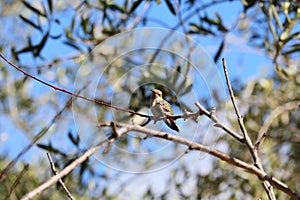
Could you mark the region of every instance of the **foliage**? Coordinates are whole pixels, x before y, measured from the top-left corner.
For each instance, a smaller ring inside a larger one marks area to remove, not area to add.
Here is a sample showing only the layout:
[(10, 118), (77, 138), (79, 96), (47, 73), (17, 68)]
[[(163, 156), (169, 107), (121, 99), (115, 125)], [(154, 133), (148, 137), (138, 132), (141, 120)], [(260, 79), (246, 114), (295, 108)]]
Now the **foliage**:
[[(298, 1), (221, 1), (215, 0), (204, 2), (190, 0), (182, 1), (157, 0), (117, 1), (104, 0), (96, 1), (55, 1), (46, 1), (3, 1), (0, 7), (0, 27), (2, 31), (0, 38), (0, 50), (8, 55), (12, 61), (26, 71), (47, 81), (71, 91), (74, 81), (83, 82), (76, 89), (81, 88), (88, 80), (99, 84), (95, 91), (83, 90), (81, 95), (94, 97), (98, 100), (110, 103), (111, 96), (116, 99), (113, 103), (122, 107), (122, 98), (130, 95), (129, 109), (142, 112), (149, 106), (150, 89), (155, 87), (163, 90), (166, 99), (175, 107), (182, 110), (194, 111), (193, 102), (186, 103), (173, 94), (188, 95), (196, 85), (191, 80), (179, 78), (184, 74), (193, 73), (189, 63), (163, 52), (150, 52), (154, 61), (171, 65), (175, 69), (170, 73), (154, 63), (149, 69), (130, 76), (119, 88), (113, 88), (114, 83), (139, 64), (148, 62), (145, 52), (139, 52), (118, 60), (105, 69), (102, 77), (97, 80), (91, 76), (98, 72), (87, 70), (93, 65), (104, 67), (123, 51), (107, 46), (99, 52), (96, 47), (118, 33), (155, 25), (180, 31), (196, 40), (210, 39), (217, 41), (219, 45), (211, 56), (216, 63), (226, 52), (226, 47), (230, 46), (229, 37), (234, 35), (245, 39), (252, 49), (260, 51), (271, 61), (269, 65), (273, 73), (247, 82), (238, 82), (234, 88), (251, 139), (255, 142), (266, 120), (271, 120), (265, 139), (259, 148), (263, 165), (267, 172), (282, 180), (296, 191), (300, 191), (300, 186), (297, 174), (300, 169), (299, 160), (300, 123), (299, 118), (299, 107), (283, 107), (291, 102), (300, 102), (299, 43), (300, 29), (299, 25), (300, 7)], [(66, 103), (70, 97), (51, 90), (1, 63), (0, 70), (1, 132), (8, 132), (9, 137), (16, 132), (31, 138), (50, 124), (49, 130), (36, 144), (34, 151), (39, 153), (47, 151), (53, 154), (58, 168), (62, 169), (105, 136), (111, 134), (110, 130), (103, 130), (83, 124), (78, 127), (78, 132), (85, 132), (85, 136), (79, 136), (74, 127), (72, 109), (76, 110), (87, 121), (93, 121), (87, 113), (97, 112), (96, 117), (99, 121), (114, 119), (118, 121), (128, 122), (136, 116), (114, 111), (102, 106), (93, 107), (83, 100), (74, 101), (72, 108)], [(255, 177), (214, 159), (205, 161), (211, 165), (209, 173), (189, 167), (197, 161), (187, 155), (184, 162), (177, 162), (160, 181), (165, 182), (163, 191), (151, 187), (151, 180), (141, 189), (132, 193), (148, 199), (180, 198), (197, 199), (207, 199), (212, 197), (225, 199), (256, 198), (266, 198), (262, 187)], [(91, 158), (64, 179), (72, 194), (80, 199), (105, 197), (109, 199), (124, 199), (123, 195), (127, 193), (123, 187), (132, 183), (138, 185), (138, 176), (115, 171)], [(130, 170), (136, 163), (148, 171), (155, 162), (162, 164), (171, 162), (181, 149), (175, 144), (165, 153), (169, 156), (151, 156), (137, 160), (132, 154), (124, 156), (113, 151), (105, 157), (106, 161), (114, 167), (119, 162), (126, 162)], [(19, 198), (51, 177), (50, 170), (44, 171), (48, 164), (43, 161), (32, 164), (10, 197)], [(225, 101), (218, 91), (212, 91), (213, 103), (204, 95), (195, 99), (208, 107), (217, 106), (217, 114), (225, 112), (229, 115), (227, 122), (236, 130), (240, 130), (230, 103)], [(251, 157), (248, 151), (226, 134), (214, 139), (216, 146), (229, 154), (251, 163)], [(117, 147), (136, 151), (151, 152), (164, 142), (150, 138), (152, 146), (143, 140), (129, 137), (119, 139), (116, 143)], [(0, 185), (0, 193), (6, 194), (20, 172), (18, 166), (8, 173), (8, 177)], [(228, 11), (220, 9), (224, 4), (236, 5), (241, 9), (234, 22), (229, 23), (224, 14)], [(41, 200), (51, 194), (51, 199), (65, 198), (62, 190), (53, 188), (40, 196)], [(1, 168), (12, 158), (1, 149)], [(160, 8), (171, 22), (155, 17)], [(145, 41), (149, 38), (145, 37), (141, 39), (129, 38), (126, 42), (132, 44)], [(155, 84), (144, 84), (133, 90), (135, 86), (132, 76), (138, 84), (156, 79)], [(194, 121), (184, 121), (187, 127), (198, 126)], [(282, 192), (276, 191), (278, 199), (288, 198)], [(205, 121), (203, 126), (207, 129), (212, 123)], [(113, 96), (112, 89), (119, 91), (118, 96)], [(58, 118), (53, 117), (64, 107)], [(24, 148), (24, 142), (17, 143)], [(174, 43), (173, 49), (180, 48)], [(171, 90), (164, 88), (166, 84)]]

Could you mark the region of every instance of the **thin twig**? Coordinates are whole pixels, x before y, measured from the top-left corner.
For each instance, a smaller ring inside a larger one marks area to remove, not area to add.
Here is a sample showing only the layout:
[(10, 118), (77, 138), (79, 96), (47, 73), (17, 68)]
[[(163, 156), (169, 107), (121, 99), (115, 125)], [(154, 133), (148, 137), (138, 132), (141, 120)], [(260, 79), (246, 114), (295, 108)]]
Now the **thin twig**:
[(274, 119), (275, 119), (280, 115), (285, 112), (289, 111), (290, 110), (297, 109), (300, 103), (300, 101), (292, 101), (294, 102), (289, 102), (278, 107), (271, 112), (266, 119), (263, 124), (258, 133), (258, 136), (255, 145), (256, 148), (258, 148), (261, 143), (262, 143), (264, 138), (266, 137), (268, 130)]
[[(47, 155), (51, 168), (54, 175), (57, 175), (58, 173), (55, 167), (55, 165), (53, 161), (49, 152), (47, 152)], [(60, 179), (58, 180), (60, 184), (61, 184), (67, 195), (69, 199), (74, 200), (75, 200), (75, 199), (67, 188), (62, 180), (63, 179)]]
[[(21, 200), (30, 200), (41, 193), (45, 190), (50, 187), (57, 182), (62, 178), (70, 173), (71, 171), (82, 163), (84, 162), (101, 148), (105, 145), (110, 142), (113, 142), (115, 139), (115, 137), (111, 136), (106, 139), (100, 142), (100, 143), (93, 147), (87, 150), (84, 154), (79, 157), (74, 161), (66, 167), (60, 172), (44, 183), (32, 191), (23, 196)], [(126, 129), (121, 129), (123, 130), (118, 130), (118, 132), (120, 135), (121, 136), (127, 133), (129, 131)]]
[[(269, 176), (263, 171), (254, 166), (236, 158), (230, 156), (222, 152), (215, 150), (210, 147), (194, 142), (178, 136), (169, 134), (164, 132), (160, 132), (150, 129), (136, 125), (125, 124), (119, 123), (114, 123), (115, 127), (121, 129), (118, 129), (118, 134), (120, 137), (124, 135), (130, 131), (134, 131), (146, 134), (147, 136), (151, 136), (175, 142), (176, 143), (186, 145), (189, 149), (194, 150), (205, 152), (218, 158), (224, 161), (247, 171), (251, 173), (256, 175), (260, 179), (269, 181), (272, 185), (289, 195), (293, 199), (299, 199), (300, 195), (296, 192), (289, 188), (287, 185), (273, 177)], [(22, 199), (25, 200), (31, 199), (54, 184), (60, 179), (69, 173), (77, 166), (106, 144), (115, 140), (116, 139), (111, 136), (105, 140), (101, 142), (96, 146), (90, 149), (68, 166), (59, 173), (43, 184), (23, 197)], [(104, 122), (99, 124), (100, 127), (112, 127), (112, 122)]]
[(241, 142), (243, 142), (243, 136), (240, 135), (235, 132), (224, 124), (220, 122), (220, 121), (216, 116), (214, 113), (215, 112), (210, 112), (203, 107), (200, 103), (196, 102), (195, 104), (198, 108), (200, 112), (201, 113), (202, 113), (209, 118), (215, 123), (216, 123), (216, 127), (220, 128), (230, 135), (236, 139)]
[[(56, 121), (68, 107), (70, 107), (72, 103), (72, 97), (70, 97), (68, 101), (67, 101), (62, 109), (55, 115), (47, 126), (46, 126), (35, 135), (29, 144), (25, 146), (11, 162), (1, 171), (0, 176), (0, 180), (4, 179), (9, 171), (26, 152), (31, 149), (33, 145), (47, 133), (50, 128), (54, 125)], [(78, 94), (86, 88), (89, 84), (89, 82), (83, 86), (77, 93)]]
[(149, 118), (150, 116), (136, 112), (132, 110), (129, 110), (125, 109), (100, 101), (86, 97), (82, 96), (78, 94), (73, 93), (69, 91), (55, 86), (34, 76), (28, 73), (18, 66), (14, 64), (10, 61), (0, 52), (0, 57), (7, 63), (13, 67), (17, 70), (21, 72), (26, 76), (35, 80), (53, 89), (70, 95), (74, 97), (75, 97), (86, 100), (87, 101), (95, 103), (99, 105), (101, 105), (112, 108), (113, 109), (137, 115), (142, 117)]
[(127, 26), (127, 30), (132, 30), (143, 18), (142, 16), (145, 14), (150, 7), (150, 2), (146, 2), (143, 8), (139, 14), (135, 17), (132, 23)]
[(22, 170), (19, 175), (18, 175), (16, 179), (10, 188), (8, 193), (4, 199), (7, 200), (5, 199), (10, 199), (10, 197), (12, 193), (15, 189), (19, 183), (23, 176), (28, 170), (29, 168), (29, 164), (25, 164)]
[[(269, 183), (268, 189), (272, 191), (272, 186), (273, 186), (289, 195), (293, 199), (300, 199), (300, 194), (288, 187), (286, 184), (275, 178), (266, 174), (266, 172), (262, 169), (260, 169), (256, 166), (247, 163), (234, 157), (232, 157), (224, 153), (207, 146), (188, 140), (177, 135), (174, 135), (163, 132), (161, 132), (136, 125), (124, 124), (120, 123), (116, 123), (115, 126), (119, 128), (125, 128), (129, 131), (134, 131), (146, 134), (148, 136), (160, 138), (174, 142), (180, 144), (186, 145), (189, 150), (195, 150), (205, 152), (226, 162), (240, 168), (245, 170), (257, 176), (261, 180), (265, 182), (271, 183), (271, 186)], [(99, 126), (104, 127), (111, 127), (111, 122), (104, 122), (99, 124)]]
[(231, 100), (236, 114), (238, 118), (238, 122), (241, 130), (245, 139), (250, 139), (248, 135), (247, 131), (244, 125), (243, 118), (240, 113), (236, 102), (233, 90), (231, 86), (228, 73), (225, 59), (223, 58), (222, 60), (224, 72), (226, 80), (226, 84), (227, 84)]
[[(230, 95), (231, 99), (236, 115), (237, 115), (238, 123), (242, 132), (244, 138), (243, 142), (245, 143), (248, 148), (250, 152), (254, 162), (254, 166), (264, 172), (264, 170), (261, 163), (260, 158), (259, 158), (257, 149), (253, 144), (248, 134), (243, 121), (243, 118), (240, 113), (237, 105), (233, 90), (231, 86), (231, 85), (228, 73), (225, 59), (223, 57), (222, 61), (224, 72), (224, 76), (225, 74), (226, 81)], [(263, 183), (262, 181), (265, 190), (270, 200), (275, 200), (276, 198), (274, 193), (273, 188), (267, 180), (263, 180)]]

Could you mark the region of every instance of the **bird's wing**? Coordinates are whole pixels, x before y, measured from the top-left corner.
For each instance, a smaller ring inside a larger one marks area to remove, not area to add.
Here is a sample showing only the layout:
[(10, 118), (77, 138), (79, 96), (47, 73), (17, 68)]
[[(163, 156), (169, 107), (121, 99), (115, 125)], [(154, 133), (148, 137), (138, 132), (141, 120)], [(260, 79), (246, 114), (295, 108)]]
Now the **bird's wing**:
[(171, 104), (166, 101), (162, 101), (161, 104), (162, 102), (162, 106), (164, 110), (164, 113), (171, 115), (174, 115), (171, 105)]

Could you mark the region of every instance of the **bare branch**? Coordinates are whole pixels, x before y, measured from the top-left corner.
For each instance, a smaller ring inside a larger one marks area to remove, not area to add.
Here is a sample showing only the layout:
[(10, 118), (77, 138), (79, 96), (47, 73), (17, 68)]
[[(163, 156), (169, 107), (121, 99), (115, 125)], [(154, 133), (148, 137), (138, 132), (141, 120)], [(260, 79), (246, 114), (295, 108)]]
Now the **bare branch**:
[(35, 80), (53, 89), (67, 94), (81, 99), (101, 105), (112, 108), (113, 109), (137, 115), (143, 117), (149, 118), (149, 116), (144, 114), (139, 113), (134, 111), (125, 109), (100, 101), (86, 97), (82, 96), (78, 94), (73, 93), (69, 91), (55, 86), (34, 76), (28, 73), (18, 66), (14, 64), (10, 61), (0, 52), (0, 57), (7, 63), (13, 67), (17, 70), (21, 72), (26, 76)]
[(143, 8), (140, 12), (134, 19), (132, 23), (127, 26), (127, 30), (131, 30), (136, 27), (136, 26), (143, 18), (142, 16), (149, 10), (150, 6), (150, 2), (146, 2)]
[[(253, 144), (248, 134), (243, 121), (243, 118), (240, 113), (237, 105), (232, 87), (230, 82), (228, 73), (225, 59), (223, 58), (222, 60), (224, 72), (226, 80), (232, 103), (235, 110), (236, 116), (237, 114), (238, 123), (242, 132), (244, 138), (244, 142), (247, 146), (250, 152), (254, 162), (254, 166), (255, 166), (259, 169), (264, 172), (260, 159), (258, 155), (257, 149)], [(264, 180), (263, 181), (263, 185), (266, 192), (269, 198), (269, 199), (274, 200), (276, 199), (273, 189), (273, 188), (268, 181)]]
[[(206, 146), (186, 139), (178, 136), (169, 134), (164, 132), (160, 132), (150, 129), (136, 125), (124, 124), (118, 123), (104, 122), (99, 124), (100, 127), (110, 127), (115, 126), (115, 128), (120, 128), (118, 131), (119, 138), (130, 131), (134, 131), (146, 134), (148, 136), (156, 137), (175, 142), (181, 144), (185, 145), (191, 150), (196, 150), (208, 153), (224, 161), (240, 168), (244, 169), (250, 173), (254, 174), (260, 179), (264, 181), (268, 181), (275, 187), (281, 190), (289, 195), (294, 199), (299, 199), (300, 195), (296, 192), (291, 189), (285, 184), (278, 180), (272, 177), (267, 175), (264, 171), (256, 167), (236, 158), (230, 156), (222, 152), (218, 151)], [(87, 151), (81, 156), (64, 169), (59, 173), (43, 184), (23, 197), (22, 199), (25, 200), (31, 199), (54, 184), (60, 179), (72, 171), (75, 167), (79, 165), (87, 159), (98, 150), (106, 144), (115, 140), (112, 133), (112, 136), (101, 142)]]
[[(59, 183), (61, 184), (69, 199), (74, 200), (75, 200), (75, 199), (69, 191), (62, 180), (63, 179), (59, 179)], [(52, 171), (54, 175), (57, 175), (58, 173), (55, 167), (55, 165), (51, 157), (50, 153), (47, 152), (47, 156), (51, 166)]]
[(203, 107), (200, 103), (196, 102), (195, 104), (198, 108), (199, 109), (199, 113), (202, 113), (209, 118), (215, 123), (216, 123), (215, 126), (216, 127), (220, 128), (233, 137), (239, 141), (243, 143), (243, 139), (245, 139), (240, 135), (236, 133), (231, 129), (222, 123), (221, 124), (220, 120), (216, 117), (215, 112), (210, 112)]
[(230, 82), (228, 73), (225, 59), (224, 58), (222, 59), (224, 72), (226, 80), (226, 83), (228, 87), (229, 92), (233, 106), (235, 110), (236, 114), (238, 118), (238, 122), (241, 130), (245, 139), (248, 140), (250, 139), (248, 135), (247, 131), (244, 125), (243, 118), (240, 113), (236, 102), (233, 90)]
[(16, 179), (10, 188), (8, 193), (4, 199), (7, 200), (5, 199), (10, 199), (10, 196), (19, 183), (25, 173), (27, 172), (29, 168), (29, 164), (25, 164), (22, 170), (19, 175), (18, 175)]
[[(134, 131), (138, 132), (143, 133), (150, 137), (150, 136), (160, 138), (167, 140), (172, 141), (179, 144), (186, 145), (188, 148), (187, 153), (191, 150), (195, 150), (205, 152), (226, 162), (240, 168), (245, 170), (252, 174), (256, 175), (257, 177), (265, 183), (265, 182), (269, 183), (268, 190), (271, 190), (268, 194), (273, 192), (272, 187), (273, 186), (289, 195), (293, 199), (300, 199), (300, 194), (290, 188), (284, 183), (271, 176), (267, 175), (263, 169), (259, 169), (257, 166), (249, 164), (245, 162), (234, 157), (232, 157), (224, 153), (207, 146), (188, 140), (179, 136), (157, 131), (136, 125), (125, 124), (119, 123), (115, 123), (116, 127), (121, 128), (125, 128), (129, 131)], [(111, 127), (111, 122), (104, 122), (99, 124), (99, 126), (104, 127)]]
[[(101, 148), (105, 145), (110, 142), (113, 142), (115, 139), (115, 137), (111, 136), (106, 139), (100, 142), (100, 143), (93, 147), (89, 149), (82, 155), (66, 167), (60, 172), (56, 175), (54, 176), (46, 182), (41, 185), (32, 191), (28, 193), (24, 196), (23, 195), (22, 200), (29, 200), (33, 198), (41, 193), (45, 190), (50, 187), (62, 178), (71, 172), (71, 171), (82, 163), (84, 162)], [(125, 128), (123, 129), (118, 130), (118, 132), (120, 135), (121, 136), (127, 133), (129, 129)]]
[[(42, 138), (55, 123), (56, 121), (68, 107), (70, 107), (72, 103), (72, 97), (70, 97), (70, 98), (65, 104), (63, 108), (55, 115), (47, 126), (46, 126), (35, 135), (29, 144), (25, 146), (11, 162), (1, 171), (0, 176), (0, 180), (4, 179), (9, 171), (17, 162), (24, 154), (28, 152), (37, 141)], [(78, 92), (78, 94), (82, 91), (87, 87), (89, 83), (86, 83)]]

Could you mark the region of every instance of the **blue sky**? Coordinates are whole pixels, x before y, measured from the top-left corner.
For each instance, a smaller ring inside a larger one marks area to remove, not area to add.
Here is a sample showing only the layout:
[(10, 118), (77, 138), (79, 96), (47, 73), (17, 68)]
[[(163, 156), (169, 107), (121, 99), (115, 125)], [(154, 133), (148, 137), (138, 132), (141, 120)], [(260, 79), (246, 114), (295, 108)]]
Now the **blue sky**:
[[(259, 74), (259, 76), (265, 76), (275, 70), (271, 67), (271, 61), (261, 52), (248, 46), (246, 39), (242, 38), (235, 32), (226, 36), (227, 42), (226, 47), (222, 56), (226, 58), (227, 64), (231, 79), (239, 79), (244, 83), (254, 78)], [(30, 138), (40, 130), (34, 130), (29, 134), (32, 136), (26, 136), (23, 131), (18, 128), (12, 119), (1, 116), (1, 122), (2, 124), (0, 136), (1, 153), (8, 153), (9, 157), (12, 158), (30, 141)], [(239, 5), (242, 3), (233, 1), (233, 2), (218, 5), (206, 11), (211, 15), (217, 11), (224, 19), (225, 25), (230, 26), (237, 17), (239, 13), (243, 8)], [(153, 6), (150, 10), (150, 15), (154, 18), (160, 19), (171, 26), (177, 24), (177, 18), (170, 14), (165, 5), (160, 6)], [(194, 38), (203, 47), (212, 58), (218, 47), (222, 41), (222, 37), (217, 39), (207, 36)], [(70, 54), (73, 50), (68, 47), (63, 46), (57, 42), (49, 42), (43, 54), (51, 57), (62, 56), (66, 54)], [(44, 91), (46, 95), (54, 95), (66, 97), (68, 95), (62, 94), (57, 94), (53, 90), (34, 81), (33, 82), (31, 87), (35, 88), (34, 91)], [(56, 127), (50, 132), (46, 138), (54, 137), (53, 132), (57, 131), (62, 134), (67, 134), (70, 124), (73, 128), (74, 126), (72, 119), (69, 119), (69, 124), (63, 127)], [(46, 158), (45, 153), (37, 148), (33, 148), (22, 158), (30, 162), (32, 159), (37, 157), (36, 149), (42, 157)], [(73, 146), (68, 141), (66, 135), (61, 135), (56, 133), (55, 135), (59, 140), (57, 144), (66, 149)], [(51, 120), (51, 116), (54, 116), (57, 111), (52, 106), (42, 111), (38, 116), (45, 116), (45, 119)], [(62, 24), (70, 22), (71, 10), (68, 10), (64, 13), (59, 13), (56, 15), (61, 17)], [(27, 65), (36, 64), (32, 60), (30, 56), (26, 55), (22, 59)], [(24, 75), (12, 69), (9, 69), (10, 73), (17, 79)], [(72, 89), (72, 85), (58, 85), (61, 83), (54, 83), (54, 84), (67, 89)], [(152, 22), (147, 25), (153, 27), (159, 27), (162, 25)], [(53, 28), (54, 33), (61, 31), (61, 27), (57, 26)], [(217, 64), (218, 68), (222, 74), (221, 60)], [(56, 100), (63, 102), (66, 98), (57, 97)], [(38, 75), (43, 79), (47, 79), (47, 75)], [(41, 124), (37, 127), (42, 127), (46, 124)], [(42, 141), (46, 141), (45, 137)], [(37, 38), (40, 39), (37, 33)], [(63, 107), (63, 104), (58, 107)]]
[[(234, 33), (225, 37), (228, 41), (224, 52), (222, 56), (226, 58), (229, 72), (232, 79), (236, 78), (245, 83), (250, 79), (254, 78), (258, 74), (262, 72), (262, 67), (266, 66), (270, 64), (270, 60), (263, 54), (254, 50), (247, 45), (247, 41)], [(7, 122), (2, 131), (2, 138), (5, 134), (9, 135), (6, 141), (2, 145), (1, 151), (6, 151), (9, 153), (10, 157), (15, 155), (28, 141), (27, 137), (8, 119), (2, 119)], [(240, 2), (233, 2), (221, 4), (215, 6), (207, 10), (207, 11), (211, 17), (216, 11), (223, 17), (225, 25), (230, 26), (237, 17), (240, 11), (243, 9)], [(163, 21), (172, 27), (178, 23), (178, 17), (174, 16), (166, 9), (166, 5), (159, 6), (155, 5), (150, 8), (149, 16)], [(70, 54), (73, 50), (70, 48), (60, 44), (60, 41), (52, 41), (47, 44), (47, 46), (42, 54), (50, 57), (50, 58), (67, 54)], [(201, 36), (195, 38), (200, 45), (204, 47), (209, 55), (213, 56), (222, 41), (222, 37), (218, 39), (207, 36), (205, 37)], [(70, 23), (72, 10), (70, 8), (64, 12), (58, 13), (55, 16), (60, 18), (62, 24), (66, 24)], [(53, 90), (34, 81), (32, 86), (37, 91), (41, 90), (48, 94), (53, 92)], [(24, 63), (30, 66), (32, 64), (37, 64), (31, 59), (31, 55), (25, 54), (22, 58)], [(62, 31), (61, 26), (53, 26), (52, 31), (54, 34), (58, 34)], [(148, 27), (161, 27), (160, 24), (153, 22), (149, 22)], [(17, 78), (23, 75), (13, 69), (9, 69)], [(217, 65), (220, 71), (222, 72), (221, 61)], [(35, 38), (39, 40), (40, 36), (37, 32)], [(71, 89), (72, 87), (63, 86), (64, 88)], [(39, 76), (47, 79), (46, 75)], [(223, 10), (229, 11), (231, 12), (222, 12)], [(56, 111), (52, 111), (53, 116)], [(9, 133), (14, 132), (14, 135)], [(59, 50), (57, 47), (59, 44)]]

